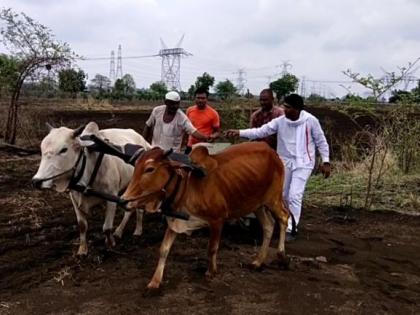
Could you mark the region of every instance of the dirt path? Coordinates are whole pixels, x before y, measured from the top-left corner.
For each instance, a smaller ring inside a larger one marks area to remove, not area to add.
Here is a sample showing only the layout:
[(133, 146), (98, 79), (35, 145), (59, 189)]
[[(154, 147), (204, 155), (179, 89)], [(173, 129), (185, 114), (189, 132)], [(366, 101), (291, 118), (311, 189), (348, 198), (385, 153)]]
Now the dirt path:
[(78, 236), (75, 218), (68, 197), (51, 192), (32, 190), (28, 182), (38, 163), (32, 159), (7, 160), (1, 159), (0, 166), (0, 314), (215, 314), (420, 314), (420, 218), (391, 213), (366, 212), (351, 210), (306, 208), (298, 241), (288, 244), (287, 249), (293, 260), (289, 271), (280, 270), (275, 261), (275, 242), (271, 243), (270, 262), (261, 272), (251, 271), (247, 266), (261, 241), (261, 234), (256, 224), (247, 231), (235, 226), (226, 226), (219, 255), (220, 274), (211, 283), (205, 280), (207, 234), (205, 230), (194, 233), (192, 237), (179, 236), (169, 257), (162, 290), (158, 296), (143, 297), (144, 289), (154, 270), (157, 259), (157, 252), (165, 227), (160, 217), (146, 216), (143, 237), (134, 240), (130, 235), (134, 227), (131, 221), (123, 239), (113, 251), (106, 252), (101, 232), (102, 216), (100, 209), (92, 215), (88, 234), (90, 253), (82, 262), (74, 257)]

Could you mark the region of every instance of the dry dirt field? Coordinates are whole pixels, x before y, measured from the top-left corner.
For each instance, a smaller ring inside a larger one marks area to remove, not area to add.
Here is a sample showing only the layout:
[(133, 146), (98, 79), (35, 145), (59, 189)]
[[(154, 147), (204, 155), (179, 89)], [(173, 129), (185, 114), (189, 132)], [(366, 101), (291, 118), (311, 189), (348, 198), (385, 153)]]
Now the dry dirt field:
[(207, 230), (198, 231), (190, 237), (179, 236), (168, 259), (162, 290), (156, 296), (144, 296), (145, 288), (157, 262), (157, 253), (165, 228), (165, 222), (158, 216), (145, 216), (143, 236), (138, 239), (132, 238), (133, 222), (129, 225), (123, 238), (114, 250), (106, 251), (101, 230), (103, 214), (100, 208), (91, 215), (88, 235), (90, 254), (81, 261), (74, 256), (78, 240), (76, 221), (68, 196), (46, 191), (37, 191), (31, 188), (30, 179), (36, 170), (40, 158), (33, 157), (21, 158), (3, 154), (0, 159), (0, 314), (280, 314), (420, 314), (420, 218), (388, 212), (369, 212), (331, 208), (305, 208), (303, 220), (298, 240), (287, 245), (287, 250), (292, 259), (290, 270), (280, 270), (276, 263), (275, 252), (276, 239), (272, 244), (269, 262), (261, 272), (251, 271), (247, 266), (261, 241), (261, 232), (257, 223), (245, 230), (237, 226), (226, 226), (219, 254), (220, 274), (212, 281), (205, 280)]

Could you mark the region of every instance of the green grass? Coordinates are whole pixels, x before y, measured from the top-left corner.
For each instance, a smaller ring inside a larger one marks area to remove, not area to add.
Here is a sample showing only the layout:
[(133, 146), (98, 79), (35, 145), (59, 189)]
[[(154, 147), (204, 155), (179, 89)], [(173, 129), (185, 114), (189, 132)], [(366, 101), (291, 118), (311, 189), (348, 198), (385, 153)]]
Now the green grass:
[[(326, 206), (343, 207), (347, 206), (355, 208), (363, 208), (365, 204), (366, 193), (367, 189), (367, 172), (357, 171), (342, 171), (335, 173), (329, 178), (325, 179), (320, 175), (311, 176), (306, 188), (304, 202), (308, 205)], [(388, 210), (405, 212), (410, 213), (420, 213), (420, 173), (416, 173), (405, 175), (398, 172), (394, 172), (385, 176), (382, 182), (374, 192), (374, 200), (370, 210)]]

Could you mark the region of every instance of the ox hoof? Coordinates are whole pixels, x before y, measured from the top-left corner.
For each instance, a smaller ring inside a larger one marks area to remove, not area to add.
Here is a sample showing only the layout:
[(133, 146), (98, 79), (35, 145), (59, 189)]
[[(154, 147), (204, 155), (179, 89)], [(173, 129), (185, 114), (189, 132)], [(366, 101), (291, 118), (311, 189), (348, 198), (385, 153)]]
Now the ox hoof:
[(136, 237), (140, 237), (142, 235), (142, 231), (134, 231), (133, 236)]
[(88, 252), (87, 247), (88, 246), (80, 246), (78, 249), (77, 253), (76, 254), (77, 257), (87, 257)]
[(105, 242), (108, 249), (112, 248), (116, 246), (116, 243), (114, 238), (113, 235), (109, 235), (108, 237), (107, 235)]
[(248, 264), (248, 268), (253, 271), (257, 271), (261, 272), (262, 271), (264, 267), (263, 264), (257, 261), (253, 261), (252, 263)]
[(151, 288), (147, 287), (146, 288), (143, 293), (142, 296), (146, 298), (149, 297), (153, 297), (162, 295), (162, 289), (159, 287), (155, 288)]
[(214, 279), (217, 274), (217, 272), (215, 271), (212, 272), (212, 271), (207, 270), (205, 274), (205, 276), (206, 280), (210, 281)]
[(281, 269), (285, 270), (289, 270), (290, 268), (290, 261), (291, 261), (289, 257), (285, 255), (279, 255), (279, 257), (278, 264)]
[(81, 260), (81, 261), (86, 259), (88, 257), (87, 253), (81, 253), (77, 252), (75, 256), (75, 257), (77, 260)]
[(152, 281), (147, 285), (147, 286), (144, 292), (143, 291), (143, 296), (146, 297), (156, 296), (161, 294), (161, 292), (160, 283)]
[(118, 230), (115, 230), (113, 234), (113, 236), (119, 239), (122, 239), (122, 236), (123, 232)]
[(139, 235), (133, 235), (132, 238), (132, 244), (138, 244), (136, 243), (140, 242), (141, 238), (141, 236)]

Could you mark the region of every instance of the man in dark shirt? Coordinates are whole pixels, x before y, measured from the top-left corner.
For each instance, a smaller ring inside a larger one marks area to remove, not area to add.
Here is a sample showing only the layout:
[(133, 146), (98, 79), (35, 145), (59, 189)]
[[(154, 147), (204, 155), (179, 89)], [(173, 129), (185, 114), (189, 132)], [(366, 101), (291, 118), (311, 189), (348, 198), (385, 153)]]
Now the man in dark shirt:
[[(282, 115), (284, 115), (284, 111), (282, 108), (273, 105), (274, 101), (273, 91), (270, 89), (265, 89), (261, 91), (259, 100), (260, 102), (261, 108), (252, 114), (250, 124), (251, 128), (257, 128), (269, 122), (273, 119)], [(272, 135), (260, 140), (267, 142), (272, 149), (276, 150), (277, 142), (276, 135)]]

